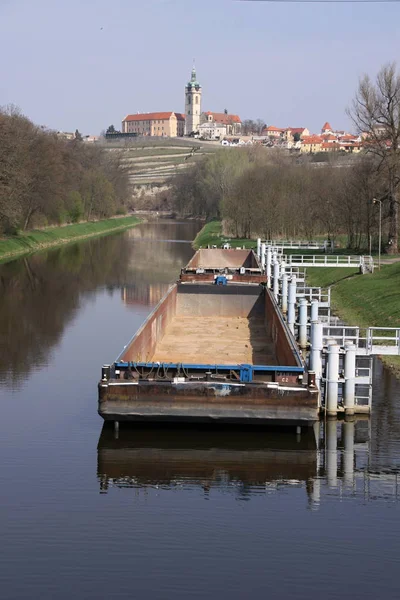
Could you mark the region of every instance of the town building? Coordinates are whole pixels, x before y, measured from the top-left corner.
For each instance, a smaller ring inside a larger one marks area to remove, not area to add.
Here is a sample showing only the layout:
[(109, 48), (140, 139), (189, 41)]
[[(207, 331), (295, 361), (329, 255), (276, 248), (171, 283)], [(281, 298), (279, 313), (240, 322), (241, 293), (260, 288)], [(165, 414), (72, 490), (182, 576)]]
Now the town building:
[(310, 131), (306, 128), (299, 128), (287, 127), (283, 132), (283, 138), (285, 141), (292, 142), (300, 140), (306, 137), (310, 136)]
[(281, 128), (278, 128), (274, 126), (269, 126), (265, 128), (264, 128), (262, 132), (262, 136), (265, 136), (271, 138), (278, 139), (282, 137), (283, 133), (285, 130)]
[(132, 114), (127, 116), (122, 122), (122, 133), (133, 133), (142, 136), (177, 137), (183, 136), (185, 129), (185, 117), (183, 114), (174, 112), (154, 112), (152, 113)]
[(75, 138), (75, 133), (71, 132), (56, 131), (58, 132), (56, 134), (59, 139), (68, 140), (68, 141), (76, 139)]
[(221, 126), (226, 126), (226, 135), (233, 135), (233, 136), (241, 134), (241, 125), (242, 125), (240, 117), (237, 115), (232, 115), (227, 112), (219, 113), (209, 111), (201, 114), (201, 124), (207, 123), (208, 124), (213, 123), (217, 123)]
[(185, 133), (187, 136), (193, 132), (197, 132), (201, 123), (201, 107), (202, 89), (200, 84), (197, 80), (195, 67), (193, 65), (191, 76), (191, 80), (185, 85), (185, 112), (186, 116)]
[(205, 122), (200, 125), (198, 129), (200, 137), (205, 139), (214, 140), (218, 140), (222, 139), (227, 136), (227, 129), (226, 125), (219, 123), (209, 122)]
[(307, 153), (324, 152), (335, 152), (339, 151), (351, 153), (352, 152), (357, 153), (361, 151), (363, 146), (361, 136), (357, 136), (346, 132), (333, 130), (329, 122), (326, 122), (322, 128), (320, 135), (314, 135), (302, 138), (301, 143), (301, 152)]
[(322, 136), (313, 135), (304, 138), (301, 142), (301, 147), (300, 149), (302, 153), (315, 153), (321, 151), (321, 147), (323, 140)]

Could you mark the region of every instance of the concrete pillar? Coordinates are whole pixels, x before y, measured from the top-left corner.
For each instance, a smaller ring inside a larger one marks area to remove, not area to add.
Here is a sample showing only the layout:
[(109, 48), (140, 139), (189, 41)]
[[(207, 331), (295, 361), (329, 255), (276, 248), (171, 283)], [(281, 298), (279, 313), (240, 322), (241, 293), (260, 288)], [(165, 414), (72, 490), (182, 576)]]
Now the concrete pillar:
[(305, 349), (307, 346), (307, 308), (308, 304), (306, 298), (300, 298), (299, 303), (298, 317), (299, 329), (299, 340), (298, 340), (300, 348)]
[(356, 365), (356, 346), (351, 343), (346, 343), (345, 348), (344, 375), (345, 379), (344, 390), (344, 406), (346, 415), (353, 415), (355, 411), (355, 387)]
[(281, 306), (283, 314), (287, 315), (288, 305), (288, 276), (284, 271), (281, 278), (282, 286), (282, 297)]
[(271, 288), (271, 276), (272, 256), (271, 248), (269, 245), (266, 250), (266, 267), (267, 285), (270, 290)]
[(295, 315), (296, 295), (296, 277), (297, 276), (293, 275), (289, 284), (288, 295), (288, 324), (290, 331), (294, 334)]
[(266, 247), (265, 243), (262, 243), (261, 246), (261, 265), (263, 270), (265, 269), (266, 265)]
[(327, 363), (327, 382), (326, 405), (326, 409), (328, 416), (337, 416), (338, 394), (339, 366), (339, 353), (340, 347), (335, 341), (331, 341), (328, 346)]
[(316, 299), (312, 299), (311, 302), (310, 320), (311, 322), (315, 322), (318, 321), (319, 303), (320, 302)]
[(355, 425), (355, 421), (344, 421), (342, 424), (342, 437), (344, 445), (343, 462), (343, 470), (344, 480), (345, 484), (349, 485), (353, 485), (354, 477), (354, 445)]
[(276, 301), (278, 302), (279, 298), (279, 283), (280, 267), (278, 262), (274, 262), (273, 267), (273, 293)]
[(323, 324), (319, 322), (311, 322), (311, 344), (310, 365), (310, 369), (315, 372), (316, 386), (320, 389), (322, 374), (322, 361), (323, 339)]
[(257, 255), (260, 260), (261, 257), (261, 240), (259, 237), (257, 240)]
[(325, 453), (326, 463), (326, 472), (328, 485), (332, 487), (337, 487), (337, 420), (326, 420), (326, 449)]

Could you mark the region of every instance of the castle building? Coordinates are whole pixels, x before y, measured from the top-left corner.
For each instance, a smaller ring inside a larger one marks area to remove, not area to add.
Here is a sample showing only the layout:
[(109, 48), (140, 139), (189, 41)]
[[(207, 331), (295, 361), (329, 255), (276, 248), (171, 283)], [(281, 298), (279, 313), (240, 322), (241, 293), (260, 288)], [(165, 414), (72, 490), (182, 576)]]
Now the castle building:
[(185, 134), (188, 135), (192, 132), (197, 132), (200, 125), (202, 88), (200, 84), (197, 80), (195, 67), (192, 68), (191, 79), (185, 86), (185, 113), (186, 117), (185, 126)]
[(210, 124), (213, 123), (218, 123), (222, 127), (226, 127), (226, 135), (241, 135), (241, 120), (239, 116), (230, 114), (226, 111), (223, 113), (219, 113), (208, 111), (201, 114), (201, 124), (206, 123)]
[(179, 137), (184, 135), (185, 116), (179, 113), (171, 112), (160, 112), (136, 114), (128, 115), (122, 122), (122, 132), (135, 134), (139, 136)]

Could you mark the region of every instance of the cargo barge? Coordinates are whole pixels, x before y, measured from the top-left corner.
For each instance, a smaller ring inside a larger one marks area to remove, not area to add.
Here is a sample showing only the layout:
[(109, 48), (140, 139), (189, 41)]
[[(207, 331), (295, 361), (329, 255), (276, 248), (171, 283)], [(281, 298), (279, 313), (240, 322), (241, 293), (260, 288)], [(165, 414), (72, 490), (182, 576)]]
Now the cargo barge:
[[(263, 423), (303, 425), (310, 425), (318, 420), (319, 394), (315, 386), (305, 384), (305, 366), (294, 339), (281, 314), (273, 296), (266, 286), (240, 279), (240, 270), (236, 280), (229, 280), (219, 273), (212, 273), (212, 281), (186, 281), (184, 272), (181, 281), (172, 286), (113, 364), (103, 367), (102, 379), (99, 383), (99, 413), (103, 419), (117, 422), (128, 421), (213, 422), (258, 424)], [(236, 265), (231, 269), (244, 268)]]
[(214, 282), (217, 277), (225, 277), (227, 282), (253, 283), (262, 283), (266, 282), (266, 276), (257, 256), (253, 250), (239, 249), (221, 249), (214, 248), (210, 249), (198, 249), (185, 268), (181, 269), (180, 281), (185, 282)]

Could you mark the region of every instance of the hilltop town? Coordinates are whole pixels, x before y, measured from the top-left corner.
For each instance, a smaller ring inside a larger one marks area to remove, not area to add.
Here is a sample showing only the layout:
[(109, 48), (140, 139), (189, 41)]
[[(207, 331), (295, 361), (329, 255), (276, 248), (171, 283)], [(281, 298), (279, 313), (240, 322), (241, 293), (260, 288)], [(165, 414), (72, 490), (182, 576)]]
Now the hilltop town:
[(306, 127), (290, 127), (280, 128), (273, 125), (266, 126), (259, 118), (257, 121), (247, 120), (243, 122), (239, 115), (229, 113), (227, 109), (222, 112), (208, 110), (204, 111), (202, 105), (202, 87), (198, 80), (195, 67), (193, 67), (190, 80), (185, 86), (185, 113), (174, 111), (166, 111), (128, 114), (122, 121), (120, 131), (110, 126), (105, 134), (108, 140), (140, 137), (165, 138), (195, 138), (205, 141), (219, 142), (224, 146), (231, 146), (261, 144), (268, 147), (275, 147), (307, 153), (330, 152), (359, 152), (362, 147), (362, 137), (342, 130), (334, 130), (327, 121), (318, 134), (313, 133)]

